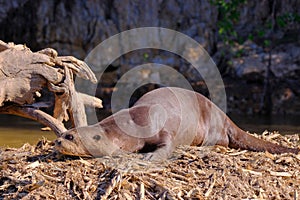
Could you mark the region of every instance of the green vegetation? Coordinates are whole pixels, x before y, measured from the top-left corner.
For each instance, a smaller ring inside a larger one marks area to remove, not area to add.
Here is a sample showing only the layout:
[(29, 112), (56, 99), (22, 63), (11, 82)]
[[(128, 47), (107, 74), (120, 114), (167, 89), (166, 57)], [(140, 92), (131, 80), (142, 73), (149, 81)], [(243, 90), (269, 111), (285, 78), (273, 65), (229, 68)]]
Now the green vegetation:
[(218, 29), (218, 33), (221, 38), (227, 46), (228, 45), (233, 46), (234, 42), (241, 44), (248, 39), (253, 41), (254, 39), (258, 40), (263, 41), (263, 47), (269, 47), (272, 45), (272, 41), (268, 37), (273, 33), (275, 28), (285, 31), (284, 30), (290, 27), (291, 29), (300, 24), (300, 15), (297, 13), (288, 12), (281, 15), (276, 16), (273, 10), (273, 18), (267, 20), (261, 27), (257, 27), (253, 32), (249, 34), (247, 38), (243, 38), (239, 37), (234, 27), (238, 22), (240, 18), (240, 10), (241, 6), (248, 2), (246, 0), (212, 0), (209, 2), (213, 5), (217, 6), (219, 15), (217, 25)]
[(211, 4), (217, 6), (219, 15), (218, 20), (218, 32), (219, 34), (225, 42), (225, 43), (233, 45), (233, 40), (239, 39), (237, 33), (234, 28), (234, 24), (238, 22), (239, 21), (240, 13), (240, 9), (239, 11), (240, 6), (246, 2), (246, 0), (229, 0), (231, 1), (225, 0), (211, 0)]
[(296, 13), (286, 13), (282, 15), (281, 15), (276, 18), (277, 25), (281, 28), (285, 28), (289, 25), (293, 25), (298, 24), (300, 23), (300, 15)]

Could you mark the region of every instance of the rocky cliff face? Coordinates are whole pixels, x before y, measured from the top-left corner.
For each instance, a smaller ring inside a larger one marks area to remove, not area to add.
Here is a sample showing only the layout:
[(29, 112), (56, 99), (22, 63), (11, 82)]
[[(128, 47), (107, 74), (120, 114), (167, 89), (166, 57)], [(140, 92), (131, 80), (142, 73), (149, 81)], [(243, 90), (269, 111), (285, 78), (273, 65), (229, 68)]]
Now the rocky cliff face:
[(213, 33), (212, 29), (215, 29), (217, 17), (217, 9), (212, 7), (209, 2), (203, 1), (204, 2), (194, 1), (188, 4), (184, 1), (130, 1), (91, 1), (77, 0), (65, 1), (5, 1), (1, 5), (0, 25), (6, 29), (1, 29), (0, 37), (8, 41), (14, 41), (17, 43), (25, 43), (36, 48), (50, 46), (56, 48), (63, 53), (73, 54), (83, 59), (89, 51), (102, 41), (113, 35), (126, 30), (139, 27), (156, 26), (168, 28), (180, 31), (203, 43), (208, 49), (212, 48), (214, 41)]
[[(276, 44), (271, 56), (271, 77), (267, 76), (268, 54), (264, 49), (263, 41), (254, 37), (252, 42), (247, 41), (243, 44), (234, 46), (241, 52), (239, 56), (234, 55), (224, 56), (225, 50), (221, 48), (222, 40), (217, 37), (218, 29), (217, 22), (222, 20), (217, 7), (211, 4), (209, 0), (202, 1), (168, 0), (153, 1), (111, 0), (98, 1), (94, 0), (57, 0), (53, 1), (17, 0), (10, 1), (0, 1), (0, 39), (6, 42), (24, 43), (34, 50), (49, 47), (57, 49), (60, 54), (71, 54), (83, 60), (91, 50), (101, 42), (113, 35), (132, 28), (152, 26), (169, 28), (186, 34), (200, 43), (214, 58), (224, 76), (224, 82), (228, 85), (227, 94), (229, 102), (229, 112), (252, 113), (262, 112), (265, 104), (271, 104), (271, 113), (300, 113), (299, 97), (300, 93), (299, 89), (300, 63), (299, 23), (291, 23), (287, 22), (284, 28), (275, 27), (275, 31), (265, 31), (264, 36), (272, 39)], [(291, 16), (300, 15), (300, 1), (296, 0), (283, 1), (269, 0), (248, 1), (240, 7), (240, 19), (235, 24), (235, 29), (240, 37), (245, 39), (251, 34), (256, 33), (268, 23), (274, 21), (274, 16)], [(139, 51), (125, 56), (116, 61), (112, 67), (113, 74), (108, 75), (107, 82), (113, 83), (123, 72), (139, 63), (145, 63), (145, 53), (147, 57), (147, 62), (156, 61), (173, 66), (188, 77), (191, 81), (196, 82), (200, 77), (188, 68), (189, 64), (181, 61), (178, 57), (165, 52), (149, 51)], [(271, 91), (269, 101), (265, 101), (266, 88)], [(266, 87), (267, 80), (272, 87)]]

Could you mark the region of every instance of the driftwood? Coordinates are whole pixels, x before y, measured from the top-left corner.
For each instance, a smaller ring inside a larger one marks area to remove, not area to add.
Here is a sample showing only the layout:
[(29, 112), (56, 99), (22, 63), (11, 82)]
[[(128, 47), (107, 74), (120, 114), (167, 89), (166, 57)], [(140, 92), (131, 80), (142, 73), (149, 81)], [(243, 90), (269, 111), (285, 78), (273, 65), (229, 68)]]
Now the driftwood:
[[(85, 63), (71, 56), (58, 56), (57, 52), (53, 49), (47, 48), (37, 52), (33, 52), (24, 45), (15, 45), (11, 43), (0, 42), (0, 113), (17, 115), (35, 120), (51, 128), (59, 137), (66, 129), (62, 122), (71, 120), (73, 125), (77, 127), (87, 125), (85, 110), (85, 105), (97, 107), (102, 107), (102, 101), (98, 98), (77, 92), (74, 86), (74, 74), (79, 77), (89, 80), (96, 84), (97, 80), (95, 75)], [(55, 98), (55, 102), (45, 102), (42, 97), (44, 89), (46, 89), (54, 94)], [(39, 109), (42, 107), (48, 107), (54, 104), (53, 117)]]

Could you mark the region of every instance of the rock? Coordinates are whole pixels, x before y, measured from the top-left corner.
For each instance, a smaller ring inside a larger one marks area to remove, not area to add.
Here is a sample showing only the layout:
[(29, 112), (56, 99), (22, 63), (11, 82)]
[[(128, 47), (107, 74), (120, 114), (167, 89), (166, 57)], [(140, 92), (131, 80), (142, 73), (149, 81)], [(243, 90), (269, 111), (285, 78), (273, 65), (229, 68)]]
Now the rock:
[(275, 48), (274, 52), (272, 55), (272, 64), (271, 69), (274, 74), (276, 77), (285, 79), (293, 74), (296, 75), (296, 73), (295, 72), (300, 70), (300, 45), (294, 44), (289, 44), (287, 45), (281, 45)]
[(248, 56), (250, 57), (246, 57), (238, 58), (233, 60), (233, 65), (236, 72), (236, 75), (241, 78), (242, 77), (252, 74), (260, 74), (264, 76), (265, 72), (265, 68), (266, 68), (265, 64), (261, 62), (260, 58), (257, 56)]
[[(183, 32), (193, 37), (197, 36), (199, 42), (203, 42), (203, 44), (207, 49), (211, 49), (215, 39), (209, 35), (214, 27), (216, 29), (217, 11), (208, 1), (199, 2), (195, 1), (189, 5), (184, 0), (178, 1), (171, 0), (167, 1), (152, 1), (146, 2), (125, 0), (127, 1), (109, 1), (100, 3), (92, 1), (85, 1), (81, 0), (72, 2), (66, 1), (50, 1), (23, 2), (15, 0), (9, 2), (5, 2), (0, 12), (0, 21), (1, 27), (5, 27), (6, 31), (0, 31), (0, 38), (5, 38), (6, 41), (12, 41), (29, 44), (35, 47), (50, 47), (62, 50), (59, 54), (72, 54), (77, 57), (82, 58), (99, 43), (109, 37), (122, 31), (138, 27), (160, 26)], [(19, 25), (11, 26), (11, 21), (18, 22)], [(210, 15), (203, 14), (208, 10)], [(29, 10), (33, 12), (26, 12)]]

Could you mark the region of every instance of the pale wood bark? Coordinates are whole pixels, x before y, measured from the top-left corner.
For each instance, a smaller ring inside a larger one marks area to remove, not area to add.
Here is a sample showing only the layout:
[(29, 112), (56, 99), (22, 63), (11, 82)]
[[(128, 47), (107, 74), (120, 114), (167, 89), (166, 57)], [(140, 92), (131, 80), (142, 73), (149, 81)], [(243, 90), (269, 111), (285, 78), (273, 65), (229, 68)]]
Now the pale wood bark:
[[(97, 107), (102, 107), (102, 101), (98, 98), (77, 92), (74, 85), (74, 74), (79, 77), (90, 80), (94, 83), (98, 82), (95, 75), (85, 63), (71, 56), (59, 56), (55, 50), (50, 48), (44, 49), (37, 52), (33, 52), (24, 45), (15, 45), (11, 43), (8, 44), (0, 41), (0, 113), (11, 114), (17, 115), (35, 120), (51, 128), (58, 136), (66, 130), (62, 122), (72, 120), (73, 126), (87, 126), (87, 121), (85, 111), (85, 105)], [(39, 110), (38, 105), (47, 105), (48, 102), (37, 101), (42, 94), (41, 91), (46, 87), (50, 92), (54, 93), (55, 98), (53, 114), (53, 117), (43, 111)]]

